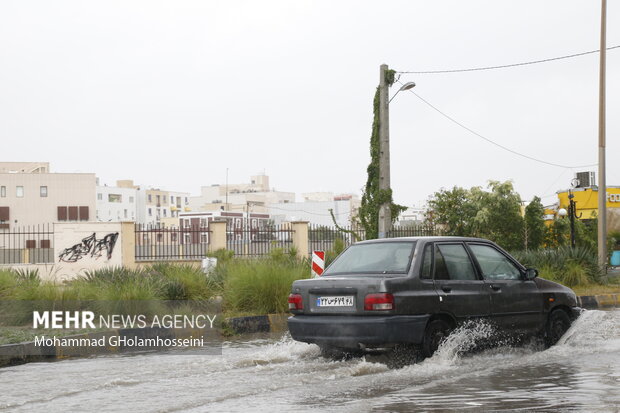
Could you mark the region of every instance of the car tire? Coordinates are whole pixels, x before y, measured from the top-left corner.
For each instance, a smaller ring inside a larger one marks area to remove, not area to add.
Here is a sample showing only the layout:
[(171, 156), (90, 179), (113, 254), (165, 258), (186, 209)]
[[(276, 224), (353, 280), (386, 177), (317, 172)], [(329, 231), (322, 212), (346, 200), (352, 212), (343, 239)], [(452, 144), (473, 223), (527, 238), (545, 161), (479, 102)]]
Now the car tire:
[(560, 309), (556, 309), (550, 313), (547, 323), (545, 331), (545, 343), (547, 347), (555, 345), (571, 326), (571, 321), (569, 317), (566, 312)]
[(426, 357), (431, 357), (435, 352), (438, 348), (441, 343), (445, 340), (450, 333), (451, 329), (449, 324), (446, 322), (440, 319), (431, 321), (427, 326), (424, 335), (423, 343), (422, 348), (423, 355)]

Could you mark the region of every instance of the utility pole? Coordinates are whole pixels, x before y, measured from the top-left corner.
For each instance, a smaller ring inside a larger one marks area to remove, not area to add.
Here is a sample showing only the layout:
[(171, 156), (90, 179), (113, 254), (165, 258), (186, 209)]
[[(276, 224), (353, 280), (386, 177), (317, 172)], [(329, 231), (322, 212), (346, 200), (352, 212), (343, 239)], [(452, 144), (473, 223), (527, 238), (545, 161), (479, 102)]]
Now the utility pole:
[[(379, 137), (380, 145), (379, 149), (380, 153), (379, 164), (379, 190), (390, 190), (390, 161), (389, 138), (389, 99), (388, 90), (389, 86), (386, 77), (388, 70), (388, 66), (383, 63), (380, 67), (379, 102)], [(386, 238), (388, 233), (391, 229), (392, 222), (391, 217), (390, 202), (386, 202), (380, 205), (379, 213), (378, 232), (379, 238)]]
[(607, 235), (606, 192), (606, 176), (605, 172), (606, 168), (605, 158), (606, 136), (605, 124), (606, 124), (605, 94), (606, 56), (606, 0), (602, 0), (601, 19), (601, 24), (599, 80), (599, 144), (598, 150), (599, 160), (598, 164), (599, 170), (598, 201), (598, 209), (599, 213), (598, 220), (598, 266), (606, 271), (607, 265), (607, 250), (606, 241)]

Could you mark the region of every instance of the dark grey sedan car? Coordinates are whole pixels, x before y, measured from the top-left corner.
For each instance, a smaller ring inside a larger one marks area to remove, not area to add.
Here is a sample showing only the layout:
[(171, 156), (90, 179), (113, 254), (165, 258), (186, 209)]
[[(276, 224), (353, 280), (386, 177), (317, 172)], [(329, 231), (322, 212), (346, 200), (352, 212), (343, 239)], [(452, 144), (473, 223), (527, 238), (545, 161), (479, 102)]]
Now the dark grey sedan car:
[(554, 345), (568, 329), (580, 311), (573, 291), (559, 284), (539, 278), (537, 270), (526, 268), (493, 242), (484, 239), (453, 237), (413, 237), (363, 241), (350, 246), (329, 266), (320, 278), (294, 281), (289, 299), (289, 308), (292, 314), (288, 321), (289, 330), (295, 340), (317, 344), (326, 352), (337, 350), (355, 352), (379, 348), (387, 349), (401, 345), (406, 345), (421, 349), (425, 356), (431, 356), (444, 338), (455, 328), (467, 320), (476, 319), (488, 319), (498, 330), (515, 336), (536, 335), (543, 337), (547, 345)]

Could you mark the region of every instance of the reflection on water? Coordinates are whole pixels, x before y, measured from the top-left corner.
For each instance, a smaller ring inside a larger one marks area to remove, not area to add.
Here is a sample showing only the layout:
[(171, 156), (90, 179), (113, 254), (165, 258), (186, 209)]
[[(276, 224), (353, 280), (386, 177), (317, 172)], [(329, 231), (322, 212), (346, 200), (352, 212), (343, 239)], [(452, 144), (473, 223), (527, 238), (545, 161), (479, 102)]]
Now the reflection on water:
[(620, 311), (590, 311), (581, 316), (558, 345), (543, 351), (534, 347), (502, 347), (471, 354), (466, 351), (489, 333), (483, 326), (456, 333), (431, 359), (393, 371), (372, 357), (343, 361), (327, 361), (321, 358), (317, 346), (294, 342), (288, 337), (263, 336), (226, 343), (223, 356), (163, 356), (155, 354), (96, 358), (24, 365), (0, 370), (0, 411), (80, 411), (96, 409), (100, 411), (223, 411), (384, 411), (520, 411), (527, 408), (536, 411), (614, 412), (620, 407)]

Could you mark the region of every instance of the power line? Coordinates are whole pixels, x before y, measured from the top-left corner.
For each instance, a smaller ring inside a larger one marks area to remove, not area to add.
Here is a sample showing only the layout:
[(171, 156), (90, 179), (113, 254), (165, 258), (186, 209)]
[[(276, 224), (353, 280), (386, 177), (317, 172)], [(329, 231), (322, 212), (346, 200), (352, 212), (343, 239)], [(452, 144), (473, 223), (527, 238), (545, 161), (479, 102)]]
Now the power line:
[[(601, 52), (597, 49), (591, 51), (562, 56), (533, 61), (510, 64), (494, 66), (472, 68), (440, 70), (416, 71), (398, 71), (395, 73), (406, 74), (437, 74), (454, 73), (467, 72), (482, 71), (515, 67), (544, 63), (583, 56)], [(605, 50), (611, 50), (620, 48), (620, 45), (609, 47)]]
[(537, 162), (557, 167), (568, 169), (585, 168), (595, 166), (598, 164), (592, 164), (575, 166), (565, 165), (549, 162), (526, 155), (506, 147), (482, 135), (461, 123), (445, 113), (420, 96), (412, 90), (408, 91), (412, 93), (419, 99), (431, 108), (450, 121), (474, 135), (504, 150), (521, 157)]

